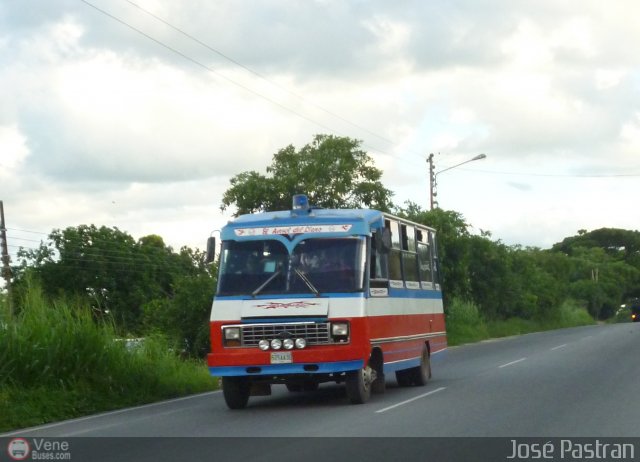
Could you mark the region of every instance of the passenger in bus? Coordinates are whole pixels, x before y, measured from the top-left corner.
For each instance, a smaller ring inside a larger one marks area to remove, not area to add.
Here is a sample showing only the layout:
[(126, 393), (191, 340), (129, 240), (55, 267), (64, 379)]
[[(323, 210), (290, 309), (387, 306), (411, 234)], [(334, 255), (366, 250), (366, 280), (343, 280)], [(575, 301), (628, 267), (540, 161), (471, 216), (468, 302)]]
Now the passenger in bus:
[(259, 256), (255, 254), (250, 254), (247, 259), (244, 272), (245, 274), (252, 275), (262, 273), (261, 260)]
[(318, 252), (307, 252), (300, 255), (300, 265), (302, 270), (306, 272), (315, 272), (320, 268), (321, 264), (321, 258)]
[(327, 252), (323, 262), (322, 269), (325, 271), (351, 271), (352, 269), (349, 260), (346, 255), (343, 254), (339, 248), (331, 249), (331, 250)]

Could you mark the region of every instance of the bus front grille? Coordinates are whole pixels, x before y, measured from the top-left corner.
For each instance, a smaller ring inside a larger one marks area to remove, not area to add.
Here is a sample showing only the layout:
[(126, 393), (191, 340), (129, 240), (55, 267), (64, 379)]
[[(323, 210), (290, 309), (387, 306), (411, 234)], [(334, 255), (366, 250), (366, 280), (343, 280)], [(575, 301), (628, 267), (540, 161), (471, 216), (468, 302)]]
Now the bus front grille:
[(302, 323), (270, 324), (254, 324), (242, 326), (242, 346), (250, 347), (257, 346), (260, 340), (284, 339), (289, 338), (304, 338), (308, 345), (319, 345), (331, 343), (329, 323)]

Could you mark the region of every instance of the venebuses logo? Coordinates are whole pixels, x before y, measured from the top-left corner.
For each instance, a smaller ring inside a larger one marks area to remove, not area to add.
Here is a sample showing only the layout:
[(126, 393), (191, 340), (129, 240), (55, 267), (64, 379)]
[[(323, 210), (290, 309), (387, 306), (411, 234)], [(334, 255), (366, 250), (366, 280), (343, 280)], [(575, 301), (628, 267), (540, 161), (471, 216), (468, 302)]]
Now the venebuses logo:
[(7, 449), (8, 454), (11, 459), (19, 461), (25, 460), (29, 456), (30, 450), (30, 446), (27, 440), (23, 438), (13, 438), (9, 443)]

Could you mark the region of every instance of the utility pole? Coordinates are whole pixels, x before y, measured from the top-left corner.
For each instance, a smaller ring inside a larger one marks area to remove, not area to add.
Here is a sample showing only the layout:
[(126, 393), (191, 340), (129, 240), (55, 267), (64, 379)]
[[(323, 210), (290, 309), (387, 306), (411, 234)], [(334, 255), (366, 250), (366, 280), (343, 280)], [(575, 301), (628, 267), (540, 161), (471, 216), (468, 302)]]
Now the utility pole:
[(487, 158), (486, 154), (479, 154), (472, 158), (465, 161), (452, 166), (446, 168), (437, 172), (433, 171), (435, 170), (433, 158), (435, 154), (431, 153), (426, 161), (429, 163), (430, 192), (430, 204), (431, 210), (438, 206), (437, 200), (433, 199), (437, 194), (437, 177), (439, 174), (457, 167), (465, 164), (471, 162)]
[(9, 315), (13, 317), (13, 311), (11, 287), (11, 279), (12, 275), (10, 265), (10, 258), (8, 252), (4, 211), (3, 203), (0, 199), (0, 236), (2, 248), (1, 247), (2, 264), (2, 276), (5, 278), (8, 297)]
[(426, 161), (429, 163), (429, 173), (430, 195), (430, 210), (434, 210), (434, 205), (437, 206), (437, 202), (434, 200), (434, 196), (437, 196), (436, 187), (435, 168), (433, 159), (435, 154), (431, 153)]

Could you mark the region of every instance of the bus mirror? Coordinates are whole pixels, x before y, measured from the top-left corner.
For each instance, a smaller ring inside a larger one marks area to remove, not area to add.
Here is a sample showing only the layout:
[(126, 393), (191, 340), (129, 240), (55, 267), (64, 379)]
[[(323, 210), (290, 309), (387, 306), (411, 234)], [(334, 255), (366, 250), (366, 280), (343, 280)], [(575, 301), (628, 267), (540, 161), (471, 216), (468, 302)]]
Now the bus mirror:
[(383, 228), (376, 231), (375, 241), (376, 245), (376, 251), (380, 254), (388, 254), (392, 246), (391, 232), (389, 228)]
[(207, 247), (205, 259), (205, 263), (210, 263), (214, 261), (215, 259), (216, 240), (214, 236), (212, 236), (208, 238), (207, 243)]

